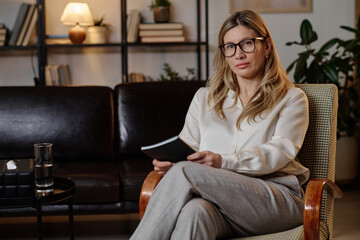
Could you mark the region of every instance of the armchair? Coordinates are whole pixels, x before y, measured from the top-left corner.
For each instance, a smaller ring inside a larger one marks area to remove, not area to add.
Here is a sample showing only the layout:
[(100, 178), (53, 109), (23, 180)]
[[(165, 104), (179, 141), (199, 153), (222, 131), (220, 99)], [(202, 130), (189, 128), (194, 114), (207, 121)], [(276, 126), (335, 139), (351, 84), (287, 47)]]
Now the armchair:
[[(259, 236), (240, 238), (235, 238), (241, 240), (284, 239), (303, 239), (308, 240), (329, 239), (333, 239), (333, 212), (334, 198), (341, 198), (344, 193), (334, 184), (335, 172), (336, 129), (337, 123), (338, 91), (336, 86), (332, 84), (300, 84), (296, 86), (302, 89), (307, 95), (309, 102), (309, 127), (305, 137), (304, 143), (298, 155), (299, 161), (306, 167), (310, 169), (310, 180), (303, 186), (305, 193), (303, 217), (303, 225), (287, 231)], [(160, 180), (162, 176), (153, 171), (148, 175), (143, 184), (141, 192), (139, 204), (140, 218), (142, 218), (152, 192)]]

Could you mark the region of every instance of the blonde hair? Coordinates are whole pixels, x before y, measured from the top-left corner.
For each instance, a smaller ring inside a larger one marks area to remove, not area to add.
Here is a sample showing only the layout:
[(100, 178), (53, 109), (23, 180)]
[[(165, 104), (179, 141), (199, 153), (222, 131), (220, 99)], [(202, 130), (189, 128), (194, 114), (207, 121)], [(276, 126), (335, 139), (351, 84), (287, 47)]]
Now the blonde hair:
[[(246, 10), (231, 15), (223, 24), (219, 32), (218, 39), (218, 46), (224, 45), (224, 35), (231, 29), (240, 25), (245, 26), (253, 30), (259, 37), (268, 38), (272, 44), (272, 49), (266, 61), (264, 69), (264, 76), (257, 90), (247, 104), (240, 115), (237, 120), (236, 126), (240, 131), (240, 125), (243, 120), (247, 118), (248, 123), (255, 122), (256, 116), (262, 117), (261, 114), (269, 111), (287, 94), (288, 88), (292, 87), (293, 85), (284, 69), (282, 67), (273, 40), (265, 23), (261, 17), (256, 13), (250, 10)], [(213, 76), (208, 82), (209, 91), (207, 103), (218, 116), (222, 118), (226, 118), (223, 109), (223, 103), (230, 89), (234, 91), (239, 97), (240, 89), (236, 76), (232, 71), (224, 56), (218, 47), (214, 57), (214, 71)], [(238, 98), (237, 96), (232, 108), (237, 104)]]

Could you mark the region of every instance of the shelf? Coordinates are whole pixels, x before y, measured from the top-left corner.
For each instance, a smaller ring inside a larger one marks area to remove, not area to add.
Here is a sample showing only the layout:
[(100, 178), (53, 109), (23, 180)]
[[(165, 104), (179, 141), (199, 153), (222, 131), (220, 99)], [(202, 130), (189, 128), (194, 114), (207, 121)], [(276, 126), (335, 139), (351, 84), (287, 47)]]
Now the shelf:
[[(120, 78), (123, 83), (129, 82), (129, 55), (136, 52), (136, 48), (142, 51), (151, 52), (149, 51), (159, 52), (159, 49), (169, 51), (174, 51), (174, 49), (185, 52), (187, 51), (196, 53), (196, 66), (198, 79), (207, 79), (209, 70), (208, 63), (209, 48), (208, 33), (208, 0), (198, 0), (194, 1), (195, 9), (195, 15), (194, 26), (196, 29), (196, 35), (191, 41), (183, 42), (148, 43), (137, 42), (133, 43), (126, 42), (127, 38), (127, 18), (128, 10), (126, 6), (129, 0), (118, 0), (120, 3), (120, 22), (121, 28), (120, 39), (114, 40), (119, 42), (100, 44), (46, 44), (46, 27), (45, 10), (46, 8), (45, 3), (51, 1), (41, 0), (31, 0), (37, 4), (38, 15), (37, 24), (37, 35), (38, 43), (33, 46), (0, 46), (0, 54), (14, 54), (18, 53), (24, 55), (37, 55), (39, 82), (35, 85), (45, 85), (45, 69), (48, 64), (48, 52), (55, 54), (66, 49), (70, 52), (83, 51), (84, 48), (99, 49), (104, 52), (109, 52), (114, 50), (110, 48), (120, 48), (115, 51), (120, 52), (121, 58), (121, 69), (122, 75)], [(201, 55), (205, 52), (205, 58)], [(205, 64), (201, 63), (205, 59)], [(205, 73), (205, 77), (200, 75)], [(205, 71), (202, 70), (205, 65)], [(48, 7), (52, 7), (50, 3)], [(204, 19), (201, 19), (203, 14)]]
[(107, 43), (105, 44), (46, 44), (45, 47), (48, 48), (75, 48), (92, 47), (120, 47), (124, 45), (121, 43)]
[(37, 46), (10, 46), (6, 45), (8, 46), (0, 46), (0, 51), (3, 50), (11, 50), (9, 51), (14, 50), (18, 51), (21, 50), (33, 50), (37, 48)]
[[(105, 44), (46, 44), (45, 47), (48, 48), (74, 48), (93, 47), (121, 47), (125, 44), (121, 43), (107, 43)], [(129, 46), (157, 46), (189, 46), (206, 45), (206, 42), (176, 42), (156, 43), (142, 43), (138, 42), (136, 43), (126, 43), (128, 47)], [(32, 47), (22, 47), (23, 48), (34, 48)], [(16, 49), (21, 48), (21, 47), (17, 47)]]
[(193, 46), (202, 45), (206, 45), (206, 42), (176, 42), (152, 43), (142, 43), (138, 42), (140, 43), (127, 43), (128, 46), (182, 46), (180, 45), (187, 46)]

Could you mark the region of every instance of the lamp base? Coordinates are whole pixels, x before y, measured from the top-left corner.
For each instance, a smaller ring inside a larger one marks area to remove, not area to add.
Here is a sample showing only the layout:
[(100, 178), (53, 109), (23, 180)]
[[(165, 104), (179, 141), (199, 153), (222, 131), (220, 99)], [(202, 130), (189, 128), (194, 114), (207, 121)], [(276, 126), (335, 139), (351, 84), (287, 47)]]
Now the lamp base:
[(77, 44), (82, 44), (86, 37), (86, 33), (85, 29), (81, 27), (78, 24), (76, 25), (70, 29), (69, 33), (69, 37), (72, 43)]

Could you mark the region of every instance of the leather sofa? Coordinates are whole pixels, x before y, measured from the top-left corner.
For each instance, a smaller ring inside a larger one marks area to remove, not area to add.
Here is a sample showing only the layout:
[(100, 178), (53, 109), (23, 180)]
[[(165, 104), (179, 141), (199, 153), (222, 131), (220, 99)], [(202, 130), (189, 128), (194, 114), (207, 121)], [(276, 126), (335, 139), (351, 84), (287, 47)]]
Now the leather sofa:
[[(23, 87), (0, 87), (0, 159), (18, 159), (33, 158), (33, 144), (40, 142), (53, 142), (54, 176), (72, 179), (76, 185), (76, 190), (73, 198), (74, 214), (134, 213), (138, 211), (138, 202), (142, 183), (146, 176), (152, 169), (151, 159), (140, 151), (140, 146), (152, 144), (176, 135), (181, 131), (188, 107), (197, 89), (204, 85), (204, 81), (191, 81), (175, 82), (155, 82), (120, 84), (113, 88), (98, 86)], [(14, 208), (10, 209), (0, 209), (0, 216), (35, 215), (35, 210), (31, 208)], [(58, 203), (42, 207), (46, 215), (57, 215), (64, 214), (67, 210), (67, 205), (63, 203)]]

